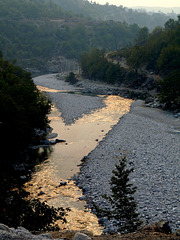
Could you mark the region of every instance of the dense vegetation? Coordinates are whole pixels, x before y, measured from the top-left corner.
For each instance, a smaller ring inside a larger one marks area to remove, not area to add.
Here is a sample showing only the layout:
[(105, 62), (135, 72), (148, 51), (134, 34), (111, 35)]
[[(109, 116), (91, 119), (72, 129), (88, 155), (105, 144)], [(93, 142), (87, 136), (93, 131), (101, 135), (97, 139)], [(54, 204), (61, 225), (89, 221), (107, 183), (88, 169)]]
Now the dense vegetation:
[[(36, 151), (29, 148), (30, 144), (37, 144), (45, 137), (49, 122), (47, 116), (50, 111), (51, 105), (44, 95), (43, 95), (38, 91), (31, 78), (31, 74), (3, 59), (2, 54), (0, 54), (0, 107), (1, 111), (0, 120), (0, 126), (1, 139), (0, 141), (1, 151), (0, 186), (0, 222), (8, 225), (12, 227), (23, 226), (33, 231), (42, 230), (50, 230), (59, 229), (55, 221), (60, 220), (65, 221), (66, 211), (62, 208), (57, 208), (49, 207), (46, 203), (42, 203), (38, 200), (28, 200), (29, 193), (23, 190), (22, 185), (27, 178), (29, 171), (31, 171), (36, 163), (37, 155)], [(41, 131), (45, 134), (36, 134)]]
[[(0, 107), (1, 111), (0, 120), (0, 124), (2, 156), (1, 165), (3, 161), (5, 165), (8, 161), (14, 162), (17, 160), (19, 153), (27, 147), (30, 143), (34, 143), (37, 141), (37, 137), (35, 129), (40, 129), (45, 131), (48, 126), (48, 120), (47, 115), (50, 110), (50, 103), (45, 96), (38, 91), (31, 78), (31, 74), (5, 60), (2, 58), (0, 58)], [(9, 141), (12, 142), (11, 151), (8, 151), (9, 145)]]
[(118, 53), (126, 57), (128, 65), (133, 68), (140, 72), (141, 72), (143, 68), (160, 75), (164, 80), (158, 83), (161, 85), (160, 100), (168, 105), (166, 107), (172, 107), (172, 106), (180, 108), (180, 15), (177, 21), (171, 19), (167, 22), (165, 24), (164, 28), (156, 27), (150, 34), (145, 28), (140, 31), (134, 47), (125, 50)]
[[(101, 51), (96, 49), (82, 55), (81, 60), (81, 65), (84, 76), (88, 77), (90, 79), (99, 79), (107, 82), (124, 84), (128, 87), (136, 87), (134, 88), (145, 86), (146, 82), (151, 81), (151, 83), (146, 90), (151, 90), (154, 88), (159, 91), (159, 98), (162, 103), (165, 103), (165, 108), (180, 109), (180, 36), (180, 15), (178, 20), (171, 19), (165, 23), (164, 28), (156, 27), (150, 34), (147, 27), (140, 28), (137, 34), (134, 46), (121, 49), (121, 50), (106, 55)], [(122, 61), (126, 65), (125, 69), (116, 64), (112, 63), (114, 60), (121, 65)], [(157, 75), (158, 79), (162, 79), (161, 81), (155, 80), (153, 82), (151, 75)]]
[(145, 66), (146, 68), (156, 72), (160, 72), (164, 75), (166, 75), (172, 71), (179, 68), (180, 64), (180, 33), (180, 16), (177, 21), (171, 19), (167, 22), (165, 24), (164, 28), (156, 27), (150, 34), (147, 28), (142, 28), (139, 32), (137, 36), (136, 43), (133, 48), (129, 48), (124, 51), (118, 52), (123, 54), (127, 59), (128, 65), (134, 67), (138, 70)]
[[(103, 81), (107, 83), (114, 84), (121, 86), (121, 85), (132, 88), (136, 88), (140, 87), (145, 80), (145, 76), (134, 71), (125, 69), (119, 65), (118, 61), (115, 63), (109, 59), (109, 54), (105, 53), (103, 50), (95, 49), (91, 49), (89, 52), (82, 54), (80, 61), (83, 76), (91, 80), (99, 80)], [(133, 97), (133, 95), (129, 95), (129, 97)], [(140, 96), (144, 98), (142, 95)]]
[(92, 49), (90, 52), (86, 53), (84, 53), (81, 57), (80, 64), (81, 62), (82, 73), (84, 76), (90, 79), (97, 80), (101, 80), (110, 83), (120, 82), (122, 80), (123, 76), (123, 70), (118, 64), (114, 64), (110, 62), (106, 59), (105, 54), (103, 50), (96, 49)]
[(118, 7), (114, 5), (110, 5), (107, 3), (106, 5), (102, 5), (98, 4), (94, 1), (80, 0), (52, 0), (56, 3), (61, 6), (63, 10), (69, 11), (82, 15), (91, 19), (100, 20), (106, 21), (111, 20), (119, 22), (125, 22), (129, 24), (137, 24), (141, 27), (147, 26), (151, 30), (158, 25), (159, 26), (163, 26), (166, 21), (171, 17), (176, 17), (175, 13), (170, 16), (166, 15), (162, 13), (148, 13), (146, 12), (129, 9), (121, 5)]
[(68, 13), (64, 11), (54, 3), (50, 1), (45, 2), (40, 0), (10, 0), (5, 1), (0, 0), (0, 48), (5, 58), (12, 60), (17, 60), (17, 64), (25, 68), (37, 68), (42, 72), (47, 71), (46, 63), (50, 60), (59, 56), (64, 56), (68, 58), (73, 58), (78, 59), (81, 54), (85, 51), (87, 51), (92, 47), (104, 48), (108, 50), (116, 50), (133, 42), (134, 39), (139, 29), (136, 24), (129, 25), (125, 23), (104, 21), (106, 22), (100, 21), (89, 20), (86, 18), (78, 16), (72, 13)]

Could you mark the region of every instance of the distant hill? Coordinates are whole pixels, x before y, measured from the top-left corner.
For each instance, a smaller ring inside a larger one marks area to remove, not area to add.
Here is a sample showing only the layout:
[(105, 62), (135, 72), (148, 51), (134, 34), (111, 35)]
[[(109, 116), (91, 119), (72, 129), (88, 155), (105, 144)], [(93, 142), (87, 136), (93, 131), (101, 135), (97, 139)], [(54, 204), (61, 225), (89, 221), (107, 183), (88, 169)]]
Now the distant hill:
[[(89, 19), (79, 15), (65, 11), (64, 9), (51, 1), (35, 0), (0, 0), (0, 49), (3, 53), (4, 57), (12, 61), (15, 59), (17, 64), (24, 68), (29, 69), (35, 68), (42, 73), (49, 71), (47, 64), (50, 62), (59, 64), (56, 60), (61, 56), (73, 59), (79, 59), (80, 55), (85, 52), (94, 47), (109, 50), (116, 50), (133, 43), (140, 28), (135, 24), (130, 25), (126, 23), (107, 21), (100, 21)], [(86, 2), (79, 0), (83, 4), (88, 4)]]
[(148, 12), (159, 12), (167, 14), (171, 16), (171, 18), (173, 13), (178, 14), (180, 14), (180, 7), (174, 7), (170, 8), (162, 7), (152, 7), (140, 6), (136, 6), (131, 9), (138, 10), (142, 10), (140, 11), (144, 10)]
[(87, 0), (53, 0), (53, 3), (54, 2), (61, 6), (61, 8), (67, 11), (70, 11), (74, 13), (84, 15), (82, 16), (97, 20), (110, 20), (124, 22), (124, 21), (129, 24), (133, 24), (135, 23), (139, 25), (141, 27), (147, 26), (150, 30), (154, 29), (157, 25), (160, 26), (164, 26), (164, 23), (168, 21), (169, 18), (176, 18), (176, 15), (173, 14), (169, 15), (164, 14), (163, 12), (159, 13), (155, 12), (154, 13), (150, 13), (143, 11), (139, 12), (141, 11), (125, 8), (127, 7), (120, 6), (118, 7), (114, 5), (108, 5), (110, 4), (102, 5), (94, 3), (91, 3)]

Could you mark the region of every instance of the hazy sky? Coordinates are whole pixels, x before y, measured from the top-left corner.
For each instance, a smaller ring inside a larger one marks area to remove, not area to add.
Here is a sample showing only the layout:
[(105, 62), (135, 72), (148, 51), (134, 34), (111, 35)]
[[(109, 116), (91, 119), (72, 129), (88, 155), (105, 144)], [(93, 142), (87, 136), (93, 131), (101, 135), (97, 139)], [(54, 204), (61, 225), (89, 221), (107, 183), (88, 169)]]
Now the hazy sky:
[(125, 7), (142, 6), (159, 7), (180, 7), (180, 0), (93, 0), (93, 2), (100, 3), (100, 4), (104, 4), (108, 2), (109, 2), (109, 4), (119, 5), (123, 5)]

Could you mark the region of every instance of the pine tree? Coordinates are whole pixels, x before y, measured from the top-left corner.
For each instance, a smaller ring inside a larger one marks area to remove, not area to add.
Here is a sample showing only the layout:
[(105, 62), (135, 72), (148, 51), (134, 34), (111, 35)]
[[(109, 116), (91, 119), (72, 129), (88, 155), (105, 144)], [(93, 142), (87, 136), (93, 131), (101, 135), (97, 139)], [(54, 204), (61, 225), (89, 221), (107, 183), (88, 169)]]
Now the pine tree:
[(110, 182), (111, 186), (112, 194), (111, 196), (105, 196), (106, 199), (111, 203), (112, 207), (113, 210), (106, 210), (107, 215), (109, 219), (114, 219), (117, 221), (118, 225), (118, 231), (122, 233), (131, 232), (133, 232), (137, 230), (137, 229), (141, 224), (141, 222), (138, 217), (139, 215), (136, 210), (137, 206), (137, 205), (134, 199), (133, 195), (136, 191), (136, 187), (132, 187), (134, 186), (129, 182), (129, 174), (134, 170), (133, 168), (129, 169), (126, 169), (127, 165), (127, 163), (126, 156), (119, 161), (120, 163), (119, 165), (115, 165), (116, 169), (112, 171), (113, 175)]

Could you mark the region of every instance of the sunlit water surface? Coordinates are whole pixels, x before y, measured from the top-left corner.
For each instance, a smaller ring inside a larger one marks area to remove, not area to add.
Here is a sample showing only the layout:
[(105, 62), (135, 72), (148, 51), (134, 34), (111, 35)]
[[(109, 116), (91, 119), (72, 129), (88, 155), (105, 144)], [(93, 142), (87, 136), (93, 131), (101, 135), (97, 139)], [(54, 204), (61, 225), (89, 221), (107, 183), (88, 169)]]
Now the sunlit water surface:
[[(95, 235), (100, 235), (102, 232), (102, 227), (99, 226), (97, 217), (89, 211), (91, 210), (85, 208), (86, 202), (78, 199), (82, 196), (82, 191), (75, 184), (71, 178), (80, 171), (81, 160), (91, 152), (105, 136), (113, 126), (118, 122), (120, 117), (128, 112), (133, 101), (129, 99), (127, 99), (117, 96), (109, 96), (105, 97), (101, 96), (106, 105), (104, 108), (97, 110), (85, 115), (80, 119), (78, 119), (73, 125), (66, 125), (61, 117), (61, 114), (57, 108), (53, 107), (49, 118), (51, 121), (51, 126), (54, 132), (58, 134), (58, 138), (67, 141), (64, 143), (59, 143), (53, 146), (53, 150), (48, 160), (37, 167), (37, 171), (34, 173), (30, 182), (26, 183), (25, 188), (31, 193), (31, 197), (40, 199), (42, 201), (46, 201), (49, 205), (57, 207), (70, 207), (71, 209), (66, 218), (67, 220), (67, 224), (63, 224), (59, 223), (61, 229), (76, 230), (86, 230), (91, 232)], [(40, 90), (51, 92), (61, 92), (57, 90), (39, 87)], [(59, 187), (61, 181), (66, 181), (68, 185)]]

